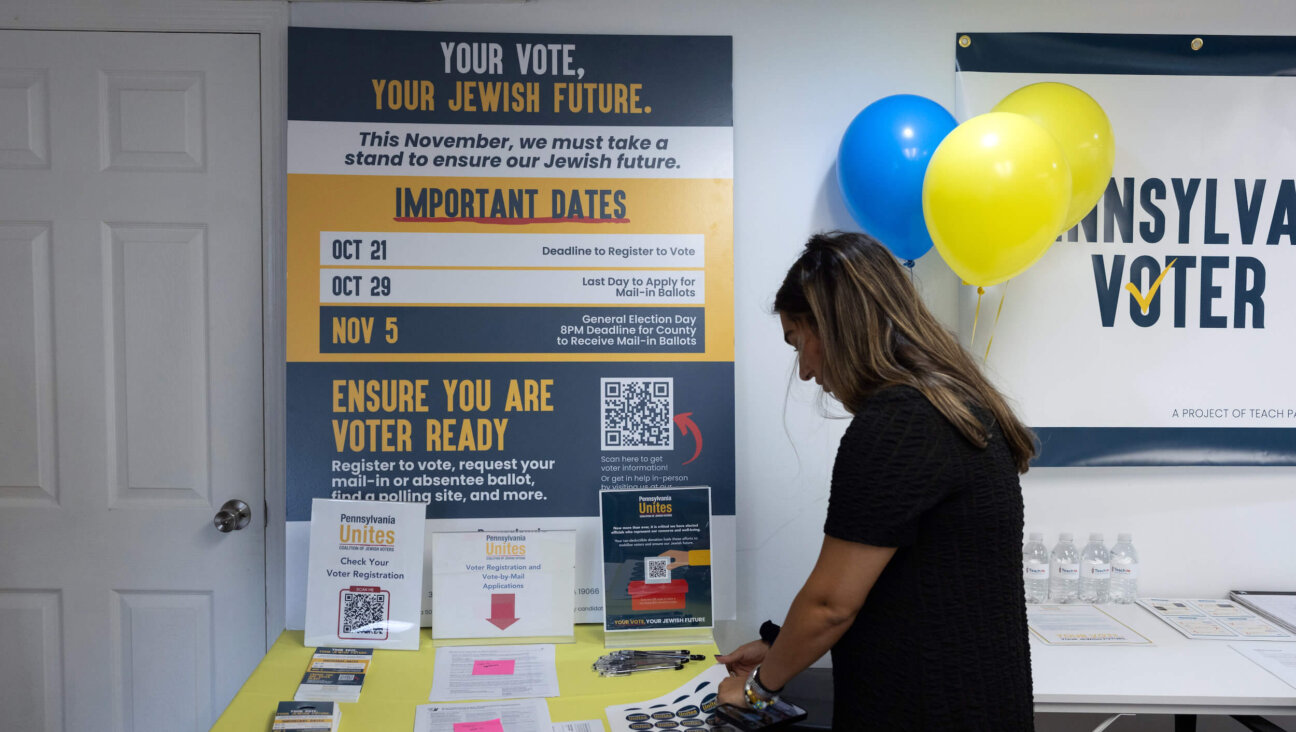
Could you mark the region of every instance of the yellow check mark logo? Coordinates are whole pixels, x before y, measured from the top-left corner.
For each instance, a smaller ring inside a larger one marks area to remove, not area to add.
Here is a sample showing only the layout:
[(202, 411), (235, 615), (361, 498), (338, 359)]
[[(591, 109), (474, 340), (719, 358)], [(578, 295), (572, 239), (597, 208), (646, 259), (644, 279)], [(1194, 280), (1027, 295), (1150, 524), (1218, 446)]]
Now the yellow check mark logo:
[(1178, 258), (1169, 262), (1158, 277), (1153, 281), (1145, 296), (1133, 282), (1129, 282), (1124, 285), (1124, 289), (1130, 292), (1141, 308), (1142, 313), (1146, 316), (1150, 305), (1158, 290), (1164, 278), (1173, 267)]

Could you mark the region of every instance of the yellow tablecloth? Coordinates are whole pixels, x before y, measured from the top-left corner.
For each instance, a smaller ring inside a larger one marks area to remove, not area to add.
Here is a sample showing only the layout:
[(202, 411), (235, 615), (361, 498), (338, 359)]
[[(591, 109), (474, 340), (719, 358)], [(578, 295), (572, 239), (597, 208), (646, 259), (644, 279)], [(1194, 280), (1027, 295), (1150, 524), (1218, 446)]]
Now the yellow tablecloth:
[[(556, 645), (557, 672), (561, 696), (547, 700), (553, 722), (601, 718), (606, 726), (605, 706), (651, 699), (672, 691), (703, 670), (714, 665), (715, 645), (689, 647), (692, 652), (706, 655), (707, 660), (690, 662), (680, 671), (643, 672), (624, 677), (606, 678), (598, 676), (590, 666), (605, 651), (601, 624), (576, 625), (575, 643)], [(429, 703), (435, 652), (428, 629), (424, 628), (419, 651), (376, 650), (358, 703), (342, 703), (342, 723), (339, 732), (412, 732), (416, 705)], [(214, 726), (214, 732), (254, 732), (269, 729), (278, 702), (292, 700), (314, 649), (303, 645), (302, 631), (284, 631)]]

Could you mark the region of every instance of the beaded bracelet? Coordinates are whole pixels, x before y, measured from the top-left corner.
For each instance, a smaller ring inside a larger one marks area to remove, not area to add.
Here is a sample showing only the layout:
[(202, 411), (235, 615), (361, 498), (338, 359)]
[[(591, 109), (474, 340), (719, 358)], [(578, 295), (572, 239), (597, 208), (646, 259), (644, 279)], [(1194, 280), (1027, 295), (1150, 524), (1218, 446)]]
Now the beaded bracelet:
[(758, 677), (759, 669), (759, 664), (749, 676), (744, 685), (744, 694), (749, 706), (753, 709), (759, 711), (778, 701), (779, 697), (778, 692), (772, 692), (761, 684)]

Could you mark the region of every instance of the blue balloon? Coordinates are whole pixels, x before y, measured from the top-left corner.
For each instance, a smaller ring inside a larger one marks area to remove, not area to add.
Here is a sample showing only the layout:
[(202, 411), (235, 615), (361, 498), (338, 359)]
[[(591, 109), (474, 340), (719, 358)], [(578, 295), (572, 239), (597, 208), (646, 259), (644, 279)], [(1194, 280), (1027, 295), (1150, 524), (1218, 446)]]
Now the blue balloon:
[(902, 94), (882, 98), (864, 108), (853, 120), (844, 134), (838, 151), (837, 166), (838, 181), (850, 213), (863, 229), (886, 246), (901, 260), (912, 260), (922, 256), (933, 246), (924, 217), (922, 205), (923, 180), (930, 159), (939, 144), (958, 125), (953, 116), (936, 102), (921, 96)]

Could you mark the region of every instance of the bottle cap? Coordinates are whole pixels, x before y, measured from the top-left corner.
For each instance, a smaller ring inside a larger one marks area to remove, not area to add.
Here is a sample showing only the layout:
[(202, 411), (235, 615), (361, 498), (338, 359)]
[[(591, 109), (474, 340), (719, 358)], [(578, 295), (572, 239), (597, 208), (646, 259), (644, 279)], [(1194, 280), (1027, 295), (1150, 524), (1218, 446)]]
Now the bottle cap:
[(1123, 543), (1132, 543), (1132, 533), (1118, 533), (1118, 542)]
[(1042, 542), (1043, 538), (1043, 534), (1040, 532), (1030, 532), (1028, 540), (1031, 542)]
[(1059, 536), (1059, 541), (1064, 542), (1071, 542), (1075, 539), (1071, 532), (1062, 532)]
[(1101, 532), (1091, 532), (1089, 539), (1090, 542), (1104, 542), (1104, 534)]

